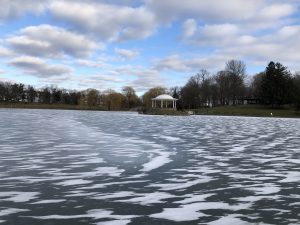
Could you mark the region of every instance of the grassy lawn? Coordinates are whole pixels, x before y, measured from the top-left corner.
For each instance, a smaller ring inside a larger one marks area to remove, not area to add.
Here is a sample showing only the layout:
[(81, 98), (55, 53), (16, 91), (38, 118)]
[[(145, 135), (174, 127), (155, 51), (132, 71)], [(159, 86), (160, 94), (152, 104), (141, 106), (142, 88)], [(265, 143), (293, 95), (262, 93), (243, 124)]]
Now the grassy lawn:
[(274, 109), (259, 105), (240, 105), (236, 106), (221, 106), (212, 108), (208, 108), (198, 109), (194, 110), (195, 113), (201, 115), (215, 115), (236, 116), (246, 116), (265, 117), (271, 117), (271, 112), (273, 116), (274, 117), (281, 117), (296, 118), (300, 118), (300, 111), (296, 112), (293, 108)]
[(144, 109), (142, 113), (148, 115), (161, 115), (178, 116), (184, 116), (188, 115), (187, 112), (174, 110), (172, 109), (155, 109), (151, 108), (153, 109)]

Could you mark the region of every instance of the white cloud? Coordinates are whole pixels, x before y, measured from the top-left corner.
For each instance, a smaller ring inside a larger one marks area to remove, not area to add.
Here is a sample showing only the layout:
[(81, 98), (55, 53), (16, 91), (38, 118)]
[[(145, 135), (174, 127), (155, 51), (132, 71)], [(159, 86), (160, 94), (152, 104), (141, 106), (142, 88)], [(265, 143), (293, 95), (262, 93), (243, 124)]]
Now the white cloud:
[(102, 68), (109, 67), (107, 66), (109, 65), (104, 62), (100, 60), (98, 60), (92, 61), (94, 60), (79, 59), (80, 60), (76, 60), (76, 63), (79, 65), (87, 67), (96, 68)]
[(83, 83), (92, 84), (90, 85), (97, 83), (108, 82), (117, 83), (121, 83), (123, 80), (117, 77), (111, 75), (105, 74), (96, 74), (98, 75), (94, 75), (86, 77), (82, 79), (79, 80)]
[(10, 50), (1, 46), (0, 47), (0, 57), (9, 57), (13, 55), (13, 52)]
[(190, 67), (178, 56), (180, 55), (171, 55), (163, 59), (161, 59), (155, 60), (154, 67), (155, 69), (160, 70), (167, 70), (182, 71), (186, 71), (190, 70)]
[(2, 77), (0, 77), (0, 82), (4, 82), (15, 83), (19, 83), (19, 82), (13, 79), (6, 78)]
[(138, 71), (134, 74), (137, 76), (136, 79), (129, 83), (129, 85), (134, 87), (136, 91), (141, 92), (143, 92), (148, 90), (151, 88), (158, 86), (163, 86), (167, 83), (165, 81), (157, 70), (146, 69), (144, 70)]
[[(231, 39), (234, 40), (237, 33), (249, 36), (262, 30), (274, 30), (291, 23), (295, 22), (292, 16), (296, 13), (299, 6), (299, 2), (287, 1), (283, 3), (276, 0), (246, 0), (248, 1), (240, 0), (223, 1), (215, 0), (208, 1), (202, 0), (188, 0), (183, 3), (179, 0), (167, 0), (163, 1), (147, 0), (146, 3), (147, 7), (156, 15), (161, 22), (170, 23), (174, 22), (176, 19), (180, 21), (186, 19), (183, 23), (181, 36), (184, 39), (190, 39), (191, 43), (197, 44), (218, 43), (221, 45)], [(197, 26), (198, 22), (202, 26)]]
[(239, 44), (227, 47), (219, 51), (220, 54), (228, 54), (240, 56), (242, 58), (247, 58), (250, 62), (252, 61), (257, 63), (264, 64), (263, 65), (272, 60), (281, 62), (289, 66), (293, 66), (294, 69), (300, 69), (298, 62), (300, 61), (300, 55), (298, 54), (300, 51), (300, 44), (298, 38), (300, 35), (300, 26), (286, 26), (270, 34), (265, 35), (255, 39), (249, 44)]
[(297, 11), (298, 6), (294, 4), (280, 3), (275, 2), (277, 1), (272, 1), (271, 4), (267, 4), (263, 7), (258, 10), (252, 17), (247, 20), (240, 23), (240, 27), (245, 31), (243, 32), (255, 32), (259, 30), (273, 29), (275, 30), (279, 28), (288, 24), (293, 23), (294, 19), (290, 17), (295, 14)]
[(235, 43), (235, 40), (239, 32), (239, 29), (236, 25), (232, 24), (217, 24), (213, 25), (203, 25), (205, 26), (199, 28), (191, 40), (192, 43), (199, 45), (222, 46), (227, 44), (231, 44)]
[(223, 68), (225, 64), (226, 61), (231, 59), (233, 58), (228, 55), (217, 55), (213, 54), (211, 55), (207, 55), (203, 56), (199, 55), (197, 56), (185, 57), (183, 58), (178, 55), (172, 55), (164, 58), (155, 60), (154, 67), (156, 70), (161, 71), (166, 70), (180, 72), (195, 72), (200, 70), (201, 69), (219, 70)]
[(294, 26), (285, 26), (276, 31), (262, 35), (257, 37), (248, 35), (235, 35), (231, 42), (225, 42), (221, 40), (218, 42), (211, 37), (203, 40), (202, 41), (210, 44), (215, 47), (215, 51), (202, 56), (196, 55), (188, 57), (181, 57), (178, 55), (174, 55), (161, 59), (155, 61), (154, 65), (156, 69), (160, 70), (187, 71), (194, 71), (197, 69), (204, 68), (216, 71), (223, 68), (225, 62), (231, 59), (240, 59), (245, 61), (249, 65), (265, 67), (270, 60), (278, 61), (289, 67), (291, 70), (295, 71), (300, 70), (299, 62), (300, 60), (300, 42), (297, 40), (300, 35), (300, 28), (299, 24)]
[(73, 71), (70, 67), (58, 64), (52, 65), (47, 64), (46, 62), (39, 58), (26, 56), (23, 56), (12, 59), (9, 63), (9, 65), (16, 67), (24, 71), (24, 73), (30, 74), (35, 76), (38, 77), (46, 77), (57, 76), (67, 74), (71, 74), (72, 70)]
[(140, 66), (124, 65), (126, 66), (121, 66), (114, 69), (114, 70), (110, 73), (116, 77), (121, 77), (123, 81), (121, 86), (132, 86), (136, 91), (141, 93), (147, 90), (156, 86), (165, 86), (167, 82), (166, 81), (160, 71), (154, 68), (149, 68)]
[(121, 86), (126, 82), (115, 74), (110, 74), (110, 72), (102, 72), (104, 73), (88, 75), (90, 74), (75, 76), (72, 78), (72, 82), (74, 82), (74, 86), (76, 83), (78, 87), (80, 89), (94, 88), (99, 90), (112, 89), (118, 88), (118, 86)]
[(269, 20), (279, 19), (284, 17), (289, 16), (294, 13), (296, 11), (292, 4), (288, 4), (282, 3), (284, 4), (275, 4), (267, 6), (264, 8), (259, 12), (259, 17), (260, 15), (261, 19), (266, 19), (264, 20), (271, 19)]
[(52, 84), (58, 85), (62, 84), (64, 85), (63, 88), (67, 88), (72, 89), (72, 83), (73, 85), (75, 84), (74, 81), (76, 81), (75, 77), (72, 75), (67, 74), (69, 75), (61, 74), (63, 75), (55, 75), (48, 77), (38, 77), (40, 78), (39, 81), (41, 83), (43, 83), (48, 86), (49, 84), (54, 85)]
[(117, 54), (124, 58), (131, 59), (136, 58), (139, 54), (139, 52), (135, 50), (124, 49), (116, 48), (115, 51)]
[(101, 47), (101, 44), (98, 44), (93, 41), (82, 35), (77, 34), (55, 26), (47, 25), (41, 25), (39, 26), (30, 26), (22, 29), (19, 36), (14, 36), (7, 39), (8, 43), (12, 46), (13, 49), (19, 53), (31, 55), (36, 56), (55, 57), (65, 55), (69, 55), (75, 57), (86, 57), (92, 54), (92, 52)]
[(107, 41), (127, 40), (134, 39), (140, 39), (148, 37), (154, 32), (156, 26), (153, 14), (149, 12), (143, 7), (136, 7), (124, 6), (101, 3), (102, 2), (93, 2), (61, 1), (53, 1), (50, 7), (50, 11), (56, 19), (65, 21), (73, 27), (92, 34), (98, 38)]
[(183, 27), (182, 38), (188, 38), (193, 36), (197, 30), (197, 23), (195, 19), (189, 19), (184, 22)]

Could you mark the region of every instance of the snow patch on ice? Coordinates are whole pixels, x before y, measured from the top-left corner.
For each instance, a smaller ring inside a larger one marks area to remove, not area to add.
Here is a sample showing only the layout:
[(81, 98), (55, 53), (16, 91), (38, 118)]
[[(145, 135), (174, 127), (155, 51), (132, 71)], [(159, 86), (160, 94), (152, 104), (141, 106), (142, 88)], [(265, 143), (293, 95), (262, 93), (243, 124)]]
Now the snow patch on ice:
[(6, 216), (12, 214), (17, 214), (15, 213), (30, 211), (27, 209), (22, 209), (12, 208), (8, 208), (6, 209), (0, 210), (0, 217), (2, 216)]
[(157, 218), (166, 219), (174, 221), (182, 222), (183, 221), (190, 221), (199, 219), (201, 217), (207, 216), (207, 215), (199, 211), (203, 210), (216, 209), (221, 209), (232, 210), (234, 211), (244, 209), (248, 209), (252, 204), (248, 204), (229, 205), (228, 203), (218, 202), (202, 202), (200, 203), (194, 203), (186, 205), (183, 205), (178, 208), (167, 208), (163, 209), (163, 212), (150, 215), (150, 217)]
[(193, 186), (198, 184), (210, 182), (210, 181), (214, 179), (207, 177), (202, 178), (204, 179), (199, 179), (187, 181), (183, 183), (173, 183), (151, 184), (147, 186), (150, 187), (160, 187), (160, 190), (166, 191), (175, 190), (185, 189)]
[[(0, 192), (0, 201), (10, 201), (18, 203), (21, 202), (27, 202), (36, 198), (38, 197), (35, 197), (41, 193), (38, 192)], [(7, 197), (9, 198), (4, 198)]]
[(96, 225), (126, 225), (130, 223), (132, 221), (130, 220), (111, 220), (113, 221), (109, 221), (96, 223)]
[(168, 152), (160, 152), (159, 155), (151, 159), (150, 162), (143, 164), (143, 169), (139, 170), (143, 172), (148, 172), (152, 170), (156, 169), (172, 161), (170, 158), (169, 158), (171, 154)]
[(269, 184), (264, 184), (264, 186), (258, 187), (249, 187), (245, 189), (251, 191), (252, 191), (256, 194), (261, 195), (265, 195), (277, 193), (281, 190), (280, 187), (273, 185), (275, 184), (270, 184), (270, 186), (267, 185)]
[(168, 141), (174, 142), (172, 141), (180, 141), (181, 139), (181, 138), (170, 136), (164, 135), (160, 135), (159, 137)]
[(196, 212), (199, 211), (193, 207), (195, 206), (191, 205), (185, 205), (178, 208), (167, 208), (163, 209), (163, 212), (150, 215), (150, 217), (155, 218), (161, 219), (165, 219), (178, 222), (189, 221), (191, 221), (199, 219), (201, 217), (208, 216), (205, 214), (200, 212)]
[(206, 198), (210, 197), (216, 194), (210, 194), (196, 195), (191, 194), (187, 195), (188, 198), (183, 199), (185, 200), (176, 201), (175, 203), (185, 204), (197, 202), (201, 202), (206, 200)]
[(253, 224), (245, 221), (242, 221), (242, 220), (238, 218), (237, 219), (235, 215), (228, 215), (230, 216), (223, 217), (217, 220), (207, 223), (205, 224), (210, 225), (250, 225)]
[(118, 202), (124, 202), (137, 203), (141, 205), (150, 205), (159, 203), (163, 203), (166, 202), (161, 200), (171, 198), (173, 198), (177, 196), (168, 193), (162, 192), (155, 192), (153, 193), (148, 193), (142, 194), (138, 193), (137, 195), (143, 195), (139, 197), (136, 197), (129, 199), (122, 200), (118, 200)]
[(67, 200), (63, 199), (57, 199), (55, 200), (43, 200), (31, 203), (32, 204), (48, 204), (57, 203), (64, 202)]
[(92, 183), (92, 181), (85, 180), (81, 179), (74, 179), (72, 180), (68, 180), (61, 182), (55, 184), (65, 186), (79, 185)]
[(88, 210), (86, 214), (74, 215), (56, 215), (38, 216), (34, 216), (30, 217), (33, 218), (43, 220), (53, 220), (74, 219), (85, 218), (102, 219), (109, 218), (107, 219), (124, 220), (130, 220), (130, 219), (138, 217), (139, 216), (133, 215), (115, 215), (114, 216), (113, 211), (101, 209), (95, 209), (91, 210)]

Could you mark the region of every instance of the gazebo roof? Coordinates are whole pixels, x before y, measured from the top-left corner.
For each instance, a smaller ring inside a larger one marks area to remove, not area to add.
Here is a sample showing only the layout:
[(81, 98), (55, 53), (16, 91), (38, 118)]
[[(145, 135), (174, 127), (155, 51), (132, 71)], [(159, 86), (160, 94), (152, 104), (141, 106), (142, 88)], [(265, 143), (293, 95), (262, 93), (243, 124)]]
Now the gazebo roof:
[(172, 97), (172, 96), (165, 94), (161, 95), (160, 95), (155, 98), (152, 98), (152, 100), (177, 100), (177, 99)]

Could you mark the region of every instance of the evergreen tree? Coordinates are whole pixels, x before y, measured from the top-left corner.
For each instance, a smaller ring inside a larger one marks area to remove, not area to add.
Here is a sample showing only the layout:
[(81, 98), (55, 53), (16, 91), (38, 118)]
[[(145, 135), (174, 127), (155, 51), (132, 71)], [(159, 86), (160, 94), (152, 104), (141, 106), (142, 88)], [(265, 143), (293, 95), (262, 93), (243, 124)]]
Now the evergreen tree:
[(293, 86), (291, 73), (288, 71), (286, 67), (279, 63), (270, 62), (266, 68), (264, 75), (262, 76), (260, 92), (260, 97), (263, 102), (264, 103), (272, 106), (273, 107), (280, 106), (284, 104), (290, 103), (292, 100), (292, 91), (291, 87)]

